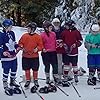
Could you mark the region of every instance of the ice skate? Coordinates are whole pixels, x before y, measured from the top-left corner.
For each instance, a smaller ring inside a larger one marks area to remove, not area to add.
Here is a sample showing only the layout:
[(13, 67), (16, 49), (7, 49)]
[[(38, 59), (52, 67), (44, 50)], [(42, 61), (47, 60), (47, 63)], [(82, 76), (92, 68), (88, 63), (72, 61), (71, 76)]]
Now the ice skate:
[(31, 88), (30, 92), (31, 90), (31, 93), (36, 93), (36, 92), (38, 89), (39, 88), (35, 85)]
[(25, 89), (29, 89), (30, 85), (30, 80), (26, 81), (25, 86), (24, 84)]
[(34, 80), (34, 85), (38, 87), (39, 87), (38, 80)]
[(5, 87), (4, 90), (5, 90), (5, 94), (9, 95), (10, 96), (14, 95), (13, 94), (13, 90), (11, 88), (7, 87)]
[(92, 85), (92, 86), (96, 85), (96, 77), (91, 78), (93, 79), (88, 79), (87, 82), (88, 85)]
[(13, 86), (16, 87), (20, 87), (16, 82), (16, 80), (11, 78), (10, 82), (10, 86), (13, 87)]

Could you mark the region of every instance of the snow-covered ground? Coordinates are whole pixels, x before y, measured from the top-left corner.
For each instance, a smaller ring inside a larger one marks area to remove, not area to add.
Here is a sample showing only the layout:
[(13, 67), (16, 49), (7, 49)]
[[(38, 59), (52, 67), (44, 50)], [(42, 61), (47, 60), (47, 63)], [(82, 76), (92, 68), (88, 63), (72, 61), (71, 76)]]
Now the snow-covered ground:
[[(100, 89), (96, 90), (94, 90), (94, 87), (99, 87), (100, 85), (99, 81), (96, 86), (88, 86), (86, 82), (87, 80), (87, 79), (86, 75), (79, 77), (79, 81), (78, 85), (75, 85), (75, 86), (80, 94), (82, 96), (80, 97), (79, 98), (73, 87), (72, 86), (68, 87), (59, 87), (62, 88), (68, 95), (69, 93), (69, 96), (65, 96), (58, 88), (57, 91), (56, 93), (43, 94), (39, 94), (45, 99), (43, 100), (99, 100), (100, 98)], [(16, 100), (20, 99), (21, 100), (25, 100), (25, 98), (23, 94), (23, 93), (19, 95), (7, 96), (4, 92), (2, 84), (2, 72), (1, 61), (0, 64), (0, 73), (1, 71), (0, 76), (0, 96), (2, 100)], [(83, 67), (87, 72), (88, 75), (87, 62), (86, 58), (87, 54), (86, 49), (85, 50), (84, 45), (82, 45), (79, 49), (79, 61), (78, 65), (79, 67)], [(18, 66), (17, 81), (19, 82), (23, 79), (19, 78), (25, 73), (22, 71), (21, 58), (21, 52), (19, 52), (18, 55)], [(27, 96), (26, 100), (41, 100), (41, 99), (36, 93), (34, 94), (30, 93), (30, 90), (25, 90), (25, 92)], [(18, 27), (14, 27), (13, 29), (16, 34), (17, 42), (21, 36), (26, 30), (26, 29)], [(44, 70), (44, 66), (42, 62), (41, 55), (40, 58), (40, 62), (39, 77), (41, 78), (45, 78)], [(44, 86), (45, 85), (45, 81), (43, 80), (39, 80), (40, 87)], [(22, 83), (22, 86), (24, 90), (24, 83)], [(33, 84), (34, 83), (31, 83), (31, 87)]]

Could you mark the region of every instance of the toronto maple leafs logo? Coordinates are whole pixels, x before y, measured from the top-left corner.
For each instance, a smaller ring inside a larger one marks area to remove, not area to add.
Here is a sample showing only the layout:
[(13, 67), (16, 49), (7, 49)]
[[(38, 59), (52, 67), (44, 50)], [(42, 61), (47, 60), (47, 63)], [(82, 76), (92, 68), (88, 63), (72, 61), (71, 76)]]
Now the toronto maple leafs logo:
[(9, 51), (14, 51), (15, 49), (15, 42), (10, 38), (8, 43), (6, 43), (6, 47), (7, 46)]

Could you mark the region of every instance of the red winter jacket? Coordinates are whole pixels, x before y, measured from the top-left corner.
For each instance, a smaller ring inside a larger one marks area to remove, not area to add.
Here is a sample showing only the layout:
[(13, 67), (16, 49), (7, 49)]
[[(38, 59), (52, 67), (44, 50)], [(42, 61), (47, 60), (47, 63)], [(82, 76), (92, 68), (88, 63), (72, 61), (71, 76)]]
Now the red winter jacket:
[(71, 30), (69, 30), (65, 29), (61, 34), (63, 42), (67, 45), (69, 49), (70, 49), (73, 44), (75, 43), (76, 45), (76, 47), (71, 50), (70, 54), (67, 55), (73, 55), (71, 56), (76, 55), (78, 55), (78, 47), (81, 46), (83, 40), (81, 35), (79, 31), (77, 29)]

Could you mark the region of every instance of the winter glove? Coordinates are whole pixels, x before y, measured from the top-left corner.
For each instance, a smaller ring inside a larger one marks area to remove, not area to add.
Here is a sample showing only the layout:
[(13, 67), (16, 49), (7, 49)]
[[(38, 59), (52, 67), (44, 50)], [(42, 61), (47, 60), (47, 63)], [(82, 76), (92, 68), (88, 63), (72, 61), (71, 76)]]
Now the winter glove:
[(13, 55), (12, 55), (7, 51), (6, 51), (2, 53), (4, 54), (3, 55), (8, 57), (11, 58), (15, 56)]
[(38, 52), (38, 48), (37, 47), (33, 49), (33, 52), (36, 53)]
[(94, 44), (98, 47), (96, 48), (100, 48), (100, 43)]
[(45, 49), (41, 50), (45, 53), (48, 51)]
[(97, 45), (86, 42), (84, 44), (86, 49), (90, 50), (88, 49), (92, 48), (97, 48)]
[(66, 53), (69, 53), (70, 50), (67, 44), (65, 44), (63, 45)]
[(68, 53), (69, 51), (69, 55), (71, 53), (74, 48), (76, 48), (77, 45), (74, 43), (75, 44), (71, 45), (71, 48), (70, 46)]
[(16, 54), (21, 50), (23, 49), (21, 47), (17, 47), (16, 50)]
[(97, 45), (93, 44), (91, 44), (91, 48), (97, 48)]
[(63, 40), (59, 39), (57, 41), (56, 39), (57, 47), (56, 48), (60, 47), (61, 49), (63, 46)]
[(71, 45), (70, 49), (71, 47), (71, 51), (73, 48), (76, 48), (76, 44), (74, 43), (75, 44)]

